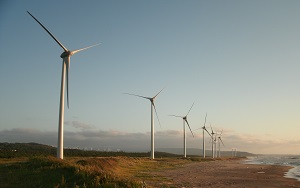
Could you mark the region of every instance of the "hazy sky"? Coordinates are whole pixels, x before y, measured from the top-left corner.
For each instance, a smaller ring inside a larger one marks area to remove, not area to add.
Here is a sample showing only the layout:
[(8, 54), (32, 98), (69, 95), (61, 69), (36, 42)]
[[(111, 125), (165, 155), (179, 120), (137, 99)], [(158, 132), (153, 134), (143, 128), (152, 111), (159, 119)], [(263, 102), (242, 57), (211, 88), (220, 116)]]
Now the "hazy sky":
[(156, 140), (156, 147), (183, 147), (182, 120), (167, 115), (173, 114), (185, 116), (194, 100), (195, 104), (188, 117), (191, 127), (195, 134), (195, 139), (188, 133), (187, 148), (202, 148), (202, 131), (196, 129), (203, 126), (205, 113), (208, 112), (208, 121), (217, 132), (223, 130), (224, 150), (235, 149), (257, 153), (287, 153), (300, 154), (300, 16), (300, 1), (284, 1), (280, 0), (248, 1), (233, 0), (225, 1), (194, 1), (160, 0), (148, 1), (129, 0), (97, 1), (27, 1), (1, 0), (0, 8), (0, 142), (37, 142), (56, 146), (57, 140), (59, 98), (62, 60), (59, 55), (64, 51), (25, 11), (29, 11), (47, 27), (65, 47), (71, 50), (82, 48), (100, 42), (100, 45), (72, 56), (71, 62), (69, 86), (70, 108), (65, 110), (65, 147), (128, 148), (150, 150), (150, 102), (144, 99), (121, 94), (125, 92), (151, 97), (167, 86), (157, 98), (156, 105), (161, 123), (161, 128), (155, 118)]

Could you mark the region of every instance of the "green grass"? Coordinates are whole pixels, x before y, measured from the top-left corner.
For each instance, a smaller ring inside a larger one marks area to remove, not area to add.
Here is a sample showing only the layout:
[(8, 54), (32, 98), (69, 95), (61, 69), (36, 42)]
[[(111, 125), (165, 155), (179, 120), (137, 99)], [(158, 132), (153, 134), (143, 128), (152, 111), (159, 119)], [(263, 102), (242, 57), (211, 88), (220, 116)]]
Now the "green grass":
[[(172, 178), (171, 180), (156, 172), (162, 172), (171, 169), (181, 168), (183, 165), (196, 162), (202, 162), (211, 160), (213, 159), (203, 159), (199, 157), (193, 157), (185, 159), (175, 157), (163, 158), (152, 160), (147, 157), (67, 157), (63, 160), (49, 156), (38, 156), (40, 157), (20, 158), (13, 158), (0, 160), (0, 182), (1, 188), (8, 188), (17, 187), (32, 188), (36, 187), (47, 188), (118, 188), (164, 187), (169, 188), (174, 187)], [(182, 182), (182, 186), (188, 186), (188, 182)]]
[[(126, 188), (145, 187), (149, 188), (154, 187), (164, 187), (169, 188), (176, 187), (171, 179), (164, 177), (162, 172), (171, 169), (179, 168), (186, 164), (196, 162), (204, 162), (214, 160), (222, 160), (220, 159), (203, 158), (196, 156), (190, 156), (187, 158), (182, 158), (178, 155), (171, 154), (160, 152), (155, 152), (156, 160), (149, 159), (150, 153), (105, 152), (93, 151), (86, 151), (75, 149), (65, 149), (65, 159), (61, 160), (54, 157), (56, 151), (54, 147), (33, 143), (0, 143), (0, 188), (7, 188), (17, 187), (32, 188), (36, 187), (47, 188), (82, 188), (86, 187), (91, 188)], [(182, 182), (182, 186), (188, 186), (188, 182)]]
[(0, 184), (2, 188), (17, 187), (32, 187), (55, 188), (53, 187), (61, 188), (72, 187), (76, 188), (83, 187), (93, 188), (104, 187), (112, 187), (116, 188), (121, 187), (141, 187), (141, 184), (133, 181), (123, 180), (113, 174), (112, 172), (105, 170), (101, 167), (102, 161), (97, 164), (97, 160), (60, 160), (53, 157), (35, 157), (23, 162), (4, 163), (0, 165)]

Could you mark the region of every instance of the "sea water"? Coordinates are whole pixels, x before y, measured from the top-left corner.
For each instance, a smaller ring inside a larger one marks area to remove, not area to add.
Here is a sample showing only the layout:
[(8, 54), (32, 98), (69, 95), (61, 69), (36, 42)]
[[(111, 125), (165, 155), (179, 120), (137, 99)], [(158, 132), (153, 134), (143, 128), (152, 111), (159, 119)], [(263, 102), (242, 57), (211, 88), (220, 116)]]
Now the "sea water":
[(298, 155), (260, 155), (256, 156), (248, 157), (246, 161), (245, 162), (249, 164), (258, 164), (271, 165), (275, 165), (292, 166), (293, 168), (288, 171), (285, 175), (285, 177), (290, 178), (294, 178), (300, 181), (300, 156)]

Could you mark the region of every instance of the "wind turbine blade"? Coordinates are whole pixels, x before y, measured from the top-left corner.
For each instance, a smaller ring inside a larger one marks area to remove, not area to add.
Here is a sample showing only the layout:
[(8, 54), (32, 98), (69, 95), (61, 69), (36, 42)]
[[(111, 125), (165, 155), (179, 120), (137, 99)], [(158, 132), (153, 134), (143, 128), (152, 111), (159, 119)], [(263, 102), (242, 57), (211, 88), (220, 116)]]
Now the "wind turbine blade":
[(205, 118), (204, 126), (205, 128), (207, 116), (207, 112)]
[(40, 27), (41, 25), (44, 29), (44, 31), (45, 29), (47, 33), (64, 49), (65, 52), (69, 51), (67, 49), (67, 48), (64, 47), (55, 37), (51, 32), (38, 21), (32, 14), (27, 11), (28, 14), (36, 21), (40, 24)]
[(189, 114), (194, 104), (195, 103), (193, 103), (186, 116)]
[(128, 93), (123, 93), (123, 94), (135, 96), (147, 99), (151, 100), (151, 98), (147, 97), (146, 97), (139, 95)]
[(223, 128), (220, 134), (220, 138), (223, 132)]
[(203, 129), (212, 137), (212, 135), (208, 132), (206, 128)]
[(210, 125), (210, 129), (211, 127), (212, 134), (214, 134), (211, 124)]
[(223, 145), (224, 146), (225, 146), (220, 136), (219, 138), (220, 140)]
[(158, 115), (154, 102), (151, 101), (152, 104), (154, 108), (156, 115), (158, 121), (161, 128), (161, 125)]
[(153, 98), (154, 100), (164, 89), (164, 88), (158, 92)]
[(172, 115), (168, 115), (170, 116), (179, 117), (180, 118), (184, 118), (182, 116)]
[(77, 50), (71, 51), (71, 55), (75, 55), (74, 54), (79, 52), (83, 50), (85, 50), (89, 48), (91, 48), (95, 46), (100, 45), (100, 43), (93, 45), (83, 48)]
[(67, 95), (67, 105), (69, 109), (69, 90), (68, 92), (69, 88), (69, 77), (70, 63), (70, 56), (69, 56), (65, 58), (64, 57), (64, 62), (66, 65), (66, 81)]
[(185, 119), (186, 122), (191, 132), (193, 137), (194, 137), (193, 133), (187, 120)]

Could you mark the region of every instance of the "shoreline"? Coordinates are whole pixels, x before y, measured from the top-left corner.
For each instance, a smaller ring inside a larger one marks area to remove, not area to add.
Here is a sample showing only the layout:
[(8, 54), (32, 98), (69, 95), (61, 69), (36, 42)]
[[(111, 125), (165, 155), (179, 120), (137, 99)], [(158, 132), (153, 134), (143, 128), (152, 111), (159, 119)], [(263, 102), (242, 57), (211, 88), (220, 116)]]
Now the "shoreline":
[(289, 170), (285, 172), (284, 177), (287, 178), (297, 179), (295, 180), (300, 181), (300, 176), (297, 176), (295, 172), (297, 172), (298, 169), (300, 169), (300, 166), (298, 166), (290, 164), (277, 164), (271, 163), (267, 164), (263, 163), (259, 163), (259, 161), (254, 161), (256, 160), (250, 159), (253, 157), (246, 157), (246, 159), (242, 162), (245, 164), (263, 165), (273, 165), (286, 166), (291, 168)]
[(160, 187), (166, 184), (170, 186), (179, 187), (217, 187), (221, 188), (230, 187), (245, 187), (249, 188), (260, 187), (300, 187), (300, 181), (294, 178), (285, 177), (286, 173), (294, 167), (288, 166), (275, 165), (253, 164), (247, 164), (243, 163), (243, 159), (233, 158), (227, 159), (223, 159), (211, 161), (190, 163), (175, 169), (171, 169), (158, 172), (151, 173), (151, 174), (163, 177), (166, 181), (154, 184), (151, 184), (151, 181), (146, 183), (154, 187)]
[(286, 172), (284, 176), (286, 178), (288, 178), (297, 179), (295, 180), (300, 181), (300, 177), (294, 174), (296, 173), (293, 172), (298, 171), (296, 170), (300, 167), (296, 166), (288, 165), (288, 166), (292, 168), (290, 169)]

